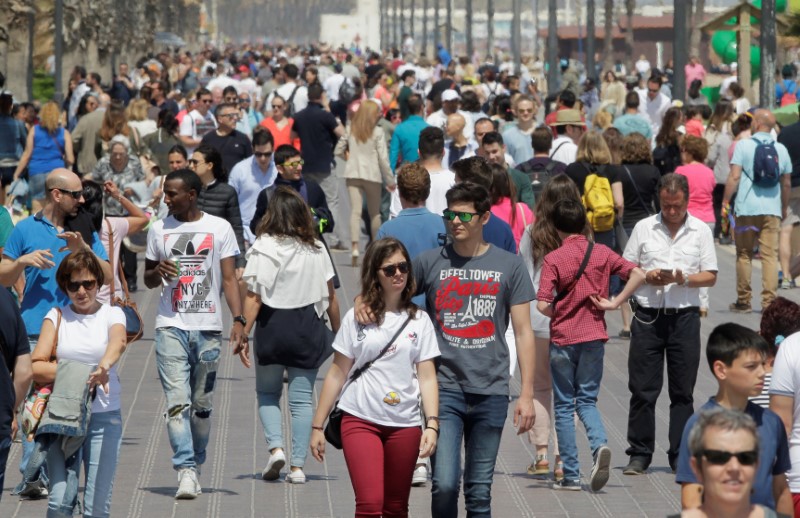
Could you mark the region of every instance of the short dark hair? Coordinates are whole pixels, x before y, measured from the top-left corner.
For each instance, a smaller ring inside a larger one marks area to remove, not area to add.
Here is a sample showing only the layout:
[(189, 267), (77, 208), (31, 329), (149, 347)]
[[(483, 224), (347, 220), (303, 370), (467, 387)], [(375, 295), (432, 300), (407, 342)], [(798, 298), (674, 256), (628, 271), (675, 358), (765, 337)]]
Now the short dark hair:
[(654, 83), (658, 84), (659, 87), (661, 87), (663, 83), (663, 80), (661, 76), (654, 73), (648, 80), (648, 83)]
[(727, 323), (716, 326), (710, 334), (706, 348), (706, 355), (709, 367), (713, 371), (713, 366), (716, 361), (721, 361), (727, 366), (731, 366), (736, 358), (746, 351), (754, 351), (762, 354), (764, 358), (769, 357), (771, 349), (767, 341), (756, 332), (744, 326), (734, 323)]
[(96, 72), (92, 72), (88, 75), (97, 83), (100, 84), (102, 79), (100, 74)]
[(176, 153), (180, 154), (184, 159), (188, 159), (188, 153), (186, 149), (183, 145), (179, 144), (177, 144), (173, 146), (168, 150), (167, 156), (171, 154)]
[(416, 71), (412, 69), (406, 69), (401, 76), (401, 81), (405, 81), (408, 77), (415, 76), (416, 76)]
[(553, 214), (553, 222), (556, 229), (561, 232), (568, 234), (581, 234), (586, 226), (586, 212), (583, 204), (576, 200), (564, 199), (555, 204)]
[(482, 141), (482, 146), (485, 146), (489, 144), (499, 144), (500, 146), (504, 145), (504, 141), (502, 136), (498, 131), (492, 131), (485, 134)]
[(464, 158), (457, 161), (452, 164), (451, 169), (459, 179), (460, 182), (470, 182), (475, 183), (484, 187), (488, 193), (491, 187), (492, 179), (492, 173), (490, 165), (488, 161), (481, 157), (473, 156), (474, 157)]
[(534, 153), (547, 153), (552, 148), (553, 136), (552, 131), (548, 128), (544, 126), (540, 126), (535, 129), (531, 135), (531, 140)]
[(262, 126), (258, 125), (253, 130), (252, 147), (261, 146), (271, 144), (274, 146), (274, 138), (271, 132), (266, 128)]
[(576, 97), (574, 93), (570, 90), (563, 90), (559, 95), (559, 100), (561, 104), (568, 108), (573, 108), (576, 101)]
[(674, 194), (678, 192), (683, 192), (686, 201), (688, 202), (689, 198), (689, 190), (688, 181), (686, 176), (674, 173), (668, 173), (660, 178), (658, 183), (657, 194), (658, 196), (664, 190), (671, 194)]
[(238, 106), (233, 103), (223, 102), (219, 104), (215, 107), (214, 114), (218, 119), (223, 109), (230, 108), (235, 109), (238, 113)]
[(223, 97), (227, 94), (233, 93), (234, 94), (238, 97), (238, 92), (236, 88), (232, 85), (228, 85), (230, 86), (225, 87), (222, 92)]
[(211, 96), (213, 97), (212, 93), (206, 88), (200, 88), (196, 93), (195, 99), (199, 100), (201, 96)]
[(430, 175), (425, 168), (417, 162), (404, 164), (397, 170), (397, 186), (401, 197), (410, 203), (417, 204), (426, 201), (430, 194), (431, 184)]
[(309, 101), (317, 101), (321, 100), (324, 90), (321, 84), (316, 82), (308, 86), (308, 97)]
[(298, 150), (291, 145), (287, 144), (283, 144), (276, 149), (273, 158), (275, 165), (283, 165), (287, 160), (295, 157), (301, 154)]
[(631, 109), (638, 108), (640, 104), (640, 98), (638, 93), (634, 91), (631, 91), (626, 94), (625, 100), (625, 104), (626, 108)]
[(95, 277), (98, 289), (104, 284), (105, 278), (99, 260), (91, 250), (79, 250), (81, 251), (69, 253), (61, 262), (56, 273), (56, 281), (58, 286), (65, 294), (68, 293), (67, 289), (67, 285), (70, 281), (72, 272), (85, 270)]
[(299, 74), (299, 70), (297, 66), (291, 63), (288, 63), (283, 67), (283, 71), (286, 76), (293, 80), (297, 78)]
[(197, 174), (190, 169), (185, 168), (173, 171), (167, 174), (165, 179), (165, 183), (169, 181), (176, 180), (182, 181), (186, 189), (190, 191), (193, 189), (198, 196), (203, 189), (202, 182)]
[(436, 156), (440, 156), (444, 149), (444, 136), (443, 131), (439, 128), (430, 126), (423, 129), (420, 133), (418, 146), (419, 150), (420, 158), (424, 159)]
[[(477, 213), (482, 214), (490, 211), (491, 207), (490, 195), (488, 189), (479, 184), (471, 182), (463, 182), (455, 185), (446, 192), (446, 199), (448, 206), (458, 203), (472, 203)], [(491, 175), (491, 168), (489, 172)]]
[(419, 94), (413, 94), (407, 98), (407, 103), (408, 109), (410, 114), (419, 114), (421, 111), (424, 104), (422, 98)]

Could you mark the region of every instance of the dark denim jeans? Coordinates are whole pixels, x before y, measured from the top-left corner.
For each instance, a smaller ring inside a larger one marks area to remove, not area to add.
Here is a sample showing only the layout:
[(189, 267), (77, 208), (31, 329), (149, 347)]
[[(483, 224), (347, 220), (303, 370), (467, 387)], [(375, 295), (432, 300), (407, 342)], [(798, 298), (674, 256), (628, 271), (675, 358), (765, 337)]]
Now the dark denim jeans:
[(463, 477), (467, 518), (491, 517), (491, 486), (503, 428), (508, 410), (508, 396), (470, 394), (459, 391), (439, 389), (439, 400), (440, 434), (436, 451), (432, 459), (432, 494), (431, 515), (438, 518), (457, 518), (461, 471), (461, 452), (462, 436), (465, 446), (465, 459)]
[[(12, 443), (11, 437), (10, 436), (0, 440), (0, 488), (4, 487), (4, 480), (6, 464)], [(0, 499), (2, 496), (2, 491), (0, 491)]]
[(550, 345), (550, 365), (553, 385), (555, 424), (560, 455), (564, 464), (564, 477), (569, 480), (580, 480), (580, 466), (576, 441), (574, 415), (576, 411), (585, 428), (592, 453), (608, 442), (601, 416), (596, 406), (603, 370), (604, 343), (600, 340), (564, 346)]

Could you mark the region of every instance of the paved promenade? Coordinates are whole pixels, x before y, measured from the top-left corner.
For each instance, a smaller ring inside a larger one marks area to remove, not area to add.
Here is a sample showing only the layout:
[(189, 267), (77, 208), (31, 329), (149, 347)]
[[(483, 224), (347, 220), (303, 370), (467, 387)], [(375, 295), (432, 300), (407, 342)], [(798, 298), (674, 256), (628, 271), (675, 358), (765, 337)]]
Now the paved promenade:
[[(156, 371), (152, 324), (158, 300), (158, 291), (148, 290), (135, 294), (147, 326), (144, 338), (131, 346), (120, 362), (124, 427), (122, 448), (114, 491), (112, 516), (133, 518), (200, 517), (352, 517), (355, 503), (342, 452), (330, 448), (325, 464), (318, 463), (309, 455), (306, 467), (307, 485), (263, 482), (259, 476), (267, 460), (268, 452), (256, 407), (254, 371), (243, 368), (237, 358), (226, 354), (220, 364), (212, 418), (213, 426), (207, 460), (200, 478), (204, 493), (194, 501), (175, 501), (173, 496), (177, 486), (176, 474), (171, 468), (171, 453), (164, 420), (165, 402)], [(601, 493), (553, 492), (546, 481), (527, 476), (526, 467), (535, 453), (526, 436), (516, 436), (509, 418), (501, 445), (493, 486), (493, 515), (497, 517), (602, 517), (665, 516), (679, 509), (679, 490), (669, 469), (665, 452), (667, 445), (668, 399), (664, 389), (657, 410), (657, 451), (649, 475), (637, 477), (622, 476), (621, 467), (626, 464), (626, 434), (629, 393), (627, 387), (627, 359), (629, 342), (614, 338), (607, 343), (604, 376), (599, 402), (613, 454), (611, 479)], [(702, 324), (703, 344), (714, 325), (733, 320), (757, 329), (761, 312), (748, 315), (733, 315), (726, 308), (735, 299), (733, 247), (718, 247), (721, 280), (711, 291), (711, 312)], [(17, 443), (11, 449), (0, 509), (0, 518), (45, 516), (46, 501), (24, 501), (9, 494), (11, 489), (19, 480), (18, 465), (21, 449)], [(334, 254), (343, 285), (338, 294), (344, 311), (350, 306), (357, 288), (356, 271), (349, 266), (349, 254)], [(716, 385), (702, 358), (695, 395), (696, 408), (715, 392)], [(430, 488), (412, 488), (410, 515), (417, 517), (430, 516)], [(587, 475), (592, 463), (581, 427), (578, 434), (583, 474)], [(608, 314), (609, 336), (617, 336), (620, 324), (619, 314)], [(800, 290), (780, 291), (781, 295), (800, 301)], [(760, 269), (754, 268), (754, 292), (760, 292)], [(315, 395), (317, 399), (328, 363), (320, 370)], [(512, 382), (512, 397), (519, 393), (519, 384)], [(285, 437), (289, 437), (289, 420), (284, 417)]]

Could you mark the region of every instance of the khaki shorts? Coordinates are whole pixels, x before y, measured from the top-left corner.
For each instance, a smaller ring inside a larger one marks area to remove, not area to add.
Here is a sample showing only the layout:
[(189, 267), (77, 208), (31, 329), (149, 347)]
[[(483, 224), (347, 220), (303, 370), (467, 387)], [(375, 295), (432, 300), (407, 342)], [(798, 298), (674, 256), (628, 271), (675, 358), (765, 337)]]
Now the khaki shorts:
[(791, 188), (790, 198), (788, 203), (787, 216), (781, 221), (781, 227), (793, 226), (800, 224), (800, 187)]

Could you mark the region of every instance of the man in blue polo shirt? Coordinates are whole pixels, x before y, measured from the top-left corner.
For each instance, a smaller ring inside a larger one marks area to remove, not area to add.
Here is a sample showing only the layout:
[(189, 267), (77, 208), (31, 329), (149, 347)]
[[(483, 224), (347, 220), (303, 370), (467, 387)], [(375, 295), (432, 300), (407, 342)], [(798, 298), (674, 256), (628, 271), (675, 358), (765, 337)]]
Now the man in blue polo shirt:
[(410, 116), (396, 127), (390, 142), (390, 154), (389, 158), (392, 171), (395, 171), (397, 166), (402, 163), (413, 162), (420, 158), (418, 149), (419, 145), (420, 134), (428, 125), (422, 117), (424, 106), (424, 101), (421, 96), (417, 94), (413, 94), (408, 99), (407, 103)]
[[(87, 245), (79, 232), (65, 231), (64, 224), (67, 217), (77, 215), (80, 206), (84, 203), (82, 182), (79, 177), (67, 169), (60, 168), (53, 171), (46, 177), (46, 199), (42, 210), (17, 224), (10, 236), (3, 251), (3, 259), (0, 263), (0, 286), (11, 287), (21, 274), (25, 274), (25, 289), (20, 309), (27, 331), (31, 351), (35, 347), (44, 317), (51, 308), (64, 306), (70, 302), (68, 296), (59, 289), (56, 282), (56, 272), (62, 260), (70, 253), (89, 247), (101, 261), (105, 279), (109, 284), (113, 277), (107, 254), (99, 238), (95, 232), (92, 246)], [(43, 472), (40, 484), (29, 485), (25, 496), (38, 497), (46, 495), (47, 479)], [(23, 445), (23, 456), (20, 463), (20, 469), (23, 474), (34, 443), (25, 441)], [(15, 494), (24, 488), (21, 484), (15, 490)]]

